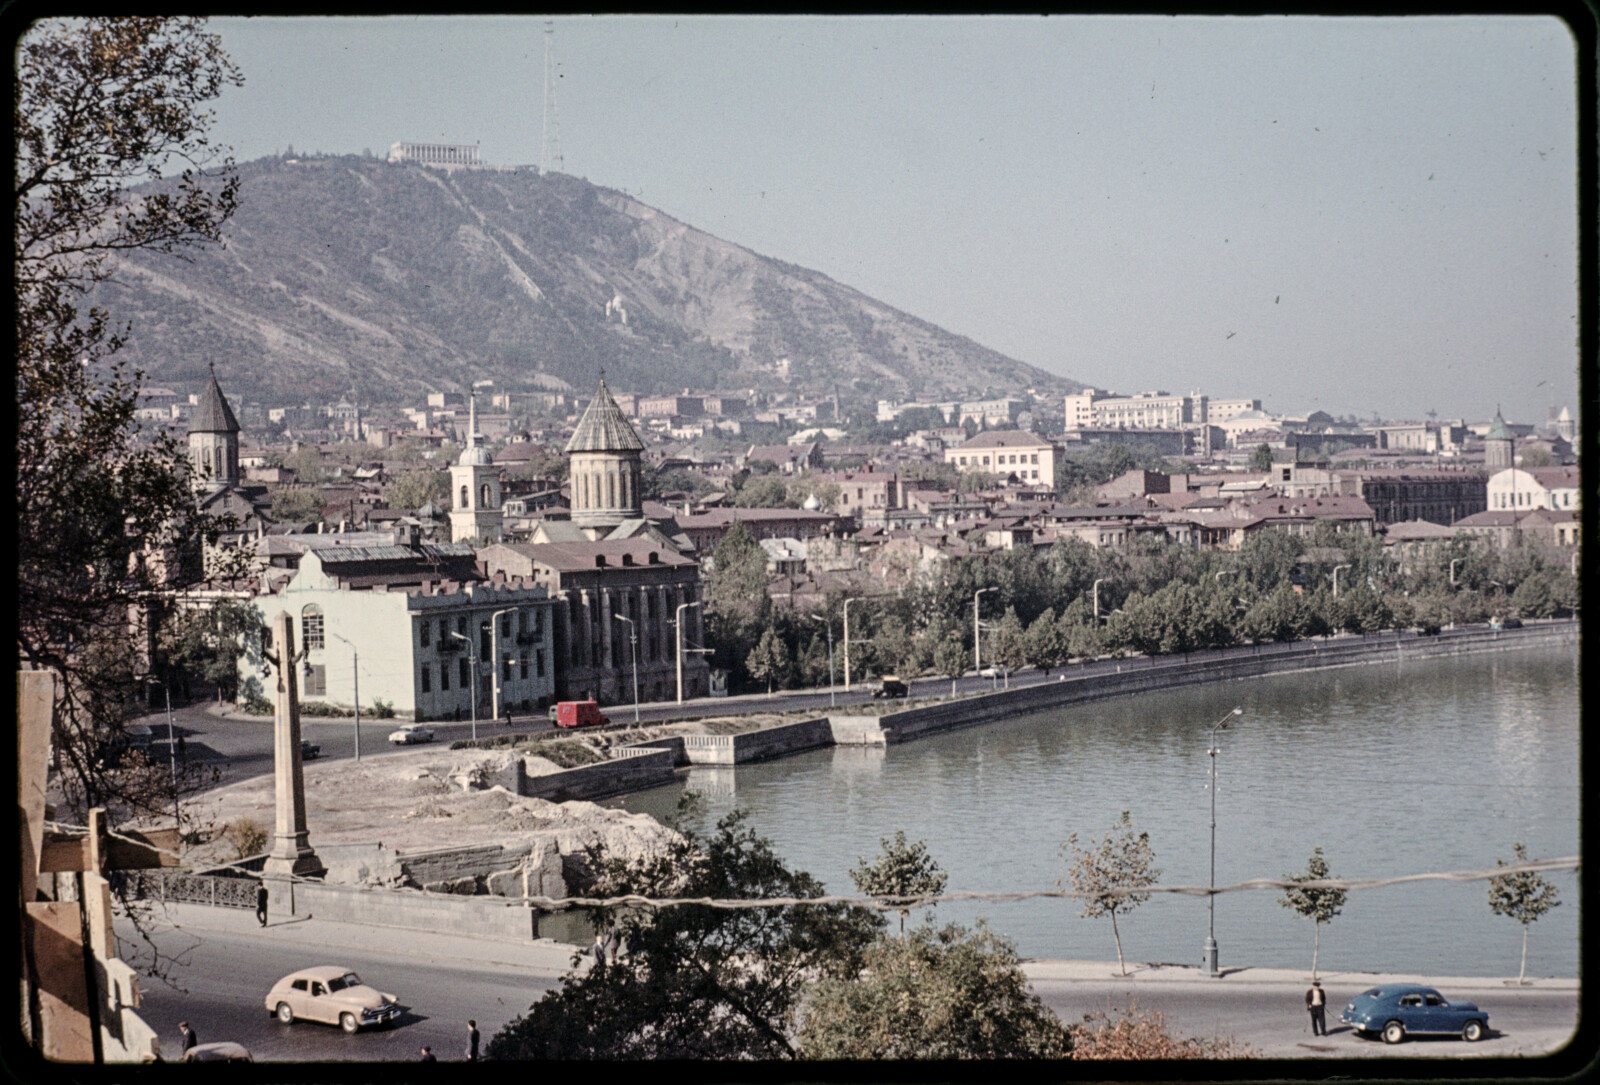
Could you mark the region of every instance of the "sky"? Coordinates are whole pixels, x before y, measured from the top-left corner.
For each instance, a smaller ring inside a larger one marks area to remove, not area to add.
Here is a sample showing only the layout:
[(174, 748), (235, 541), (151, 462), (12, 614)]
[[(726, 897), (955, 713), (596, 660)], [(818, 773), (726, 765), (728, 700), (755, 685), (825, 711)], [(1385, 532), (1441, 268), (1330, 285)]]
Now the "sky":
[[(710, 17), (570, 16), (550, 21), (562, 170), (622, 191), (688, 224), (761, 254), (814, 269), (904, 311), (1055, 374), (1125, 394), (1157, 390), (1260, 399), (1268, 411), (1422, 420), (1428, 417), (1543, 423), (1551, 406), (1579, 411), (1576, 43), (1565, 25), (1551, 17)], [(544, 151), (546, 22), (538, 17), (214, 18), (211, 23), (247, 81), (216, 100), (214, 134), (241, 162), (286, 151), (385, 155), (396, 140), (475, 143), (491, 165), (538, 164)]]

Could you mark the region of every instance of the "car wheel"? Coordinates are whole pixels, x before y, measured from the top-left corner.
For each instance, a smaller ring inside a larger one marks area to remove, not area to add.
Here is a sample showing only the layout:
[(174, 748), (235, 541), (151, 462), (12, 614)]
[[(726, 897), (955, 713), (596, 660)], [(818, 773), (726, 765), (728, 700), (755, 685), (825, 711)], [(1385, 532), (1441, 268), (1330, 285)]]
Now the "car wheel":
[(358, 1031), (359, 1025), (358, 1019), (353, 1013), (345, 1012), (340, 1015), (340, 1027), (347, 1033), (353, 1034)]
[(1484, 1026), (1483, 1022), (1476, 1020), (1472, 1020), (1465, 1023), (1462, 1033), (1463, 1039), (1468, 1042), (1475, 1042), (1481, 1039), (1484, 1034)]
[(1398, 1021), (1390, 1021), (1384, 1026), (1382, 1034), (1384, 1042), (1391, 1044), (1397, 1044), (1405, 1040), (1405, 1031), (1403, 1025)]
[(279, 1002), (276, 1008), (276, 1016), (279, 1021), (285, 1024), (291, 1024), (294, 1020), (294, 1012), (288, 1003), (284, 1002)]

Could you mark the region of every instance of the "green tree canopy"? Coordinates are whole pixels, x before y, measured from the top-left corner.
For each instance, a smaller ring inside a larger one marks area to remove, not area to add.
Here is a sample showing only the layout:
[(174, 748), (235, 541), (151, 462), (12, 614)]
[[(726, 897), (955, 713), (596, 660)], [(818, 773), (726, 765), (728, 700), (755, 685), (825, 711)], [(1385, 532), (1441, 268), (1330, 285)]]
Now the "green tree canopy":
[(1295, 911), (1302, 918), (1314, 920), (1314, 945), (1312, 975), (1315, 980), (1320, 946), (1320, 927), (1339, 914), (1348, 894), (1345, 889), (1333, 887), (1316, 887), (1299, 884), (1330, 879), (1329, 868), (1320, 845), (1315, 847), (1304, 872), (1285, 876), (1286, 880), (1298, 883), (1295, 887), (1287, 889), (1278, 899), (1280, 904)]
[(1134, 833), (1129, 811), (1124, 810), (1119, 821), (1086, 849), (1077, 848), (1077, 833), (1071, 834), (1063, 849), (1071, 848), (1074, 859), (1067, 878), (1073, 891), (1081, 896), (1083, 917), (1111, 916), (1121, 974), (1126, 972), (1116, 919), (1118, 912), (1126, 914), (1148, 899), (1150, 894), (1138, 891), (1155, 884), (1161, 871), (1153, 865), (1154, 855), (1147, 832)]
[[(1528, 926), (1560, 903), (1556, 887), (1533, 870), (1517, 873), (1510, 873), (1491, 878), (1488, 887), (1488, 901), (1493, 914), (1508, 916), (1523, 926), (1522, 950), (1518, 981), (1519, 985), (1525, 980)], [(1519, 842), (1514, 844), (1514, 859), (1512, 867), (1529, 863), (1526, 846)], [(1497, 857), (1496, 868), (1508, 865)]]
[(772, 626), (768, 626), (762, 633), (760, 639), (746, 658), (746, 666), (752, 678), (766, 683), (769, 695), (775, 682), (780, 683), (787, 675), (789, 668), (789, 655), (787, 645)]
[(903, 830), (896, 830), (893, 841), (881, 839), (882, 852), (875, 863), (869, 865), (865, 858), (858, 857), (858, 865), (848, 872), (858, 891), (872, 896), (889, 898), (882, 903), (899, 911), (903, 938), (905, 918), (909, 915), (913, 901), (902, 899), (936, 895), (943, 892), (949, 877), (928, 854), (923, 840), (908, 844)]
[(812, 1059), (970, 1059), (1065, 1058), (1073, 1043), (1069, 1031), (1030, 989), (1012, 943), (980, 924), (975, 932), (953, 925), (937, 930), (921, 926), (900, 940), (882, 939), (867, 950), (861, 976), (824, 978), (813, 987), (798, 1036), (801, 1057)]
[(406, 470), (384, 489), (384, 500), (391, 509), (415, 510), (430, 502), (449, 502), (449, 471), (420, 466)]
[[(621, 921), (629, 952), (613, 964), (570, 975), (490, 1039), (485, 1053), (492, 1060), (575, 1059), (787, 1059), (797, 1055), (796, 1018), (807, 982), (855, 978), (884, 922), (874, 910), (854, 906), (809, 904), (738, 909), (681, 904), (630, 913)], [(720, 899), (808, 898), (824, 895), (824, 886), (808, 874), (790, 870), (767, 841), (745, 825), (742, 811), (722, 818), (704, 840), (691, 831), (663, 857), (627, 862), (597, 854), (595, 894)]]

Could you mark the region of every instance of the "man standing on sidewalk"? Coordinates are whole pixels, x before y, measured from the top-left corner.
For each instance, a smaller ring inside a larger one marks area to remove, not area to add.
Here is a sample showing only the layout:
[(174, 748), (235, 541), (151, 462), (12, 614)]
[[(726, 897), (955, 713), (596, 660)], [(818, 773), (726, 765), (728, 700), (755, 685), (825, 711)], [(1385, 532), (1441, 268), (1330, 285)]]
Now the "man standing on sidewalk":
[(182, 1053), (186, 1055), (190, 1050), (197, 1046), (198, 1041), (196, 1032), (192, 1029), (187, 1021), (180, 1021), (178, 1026), (183, 1037), (182, 1048)]
[(468, 1042), (466, 1056), (469, 1062), (479, 1062), (479, 1053), (480, 1033), (474, 1020), (469, 1019)]
[(1313, 980), (1312, 986), (1307, 990), (1305, 999), (1307, 1009), (1310, 1015), (1313, 1035), (1326, 1036), (1325, 1012), (1326, 1006), (1326, 997), (1319, 981)]

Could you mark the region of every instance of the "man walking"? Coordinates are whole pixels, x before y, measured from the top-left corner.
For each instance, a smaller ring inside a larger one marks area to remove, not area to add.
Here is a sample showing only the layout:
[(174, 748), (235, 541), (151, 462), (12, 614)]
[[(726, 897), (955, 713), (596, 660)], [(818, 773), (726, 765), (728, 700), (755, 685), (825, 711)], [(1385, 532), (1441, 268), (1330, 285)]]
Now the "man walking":
[(259, 883), (256, 898), (256, 915), (261, 926), (265, 927), (267, 923), (268, 901), (269, 896), (267, 888), (264, 883)]
[(1305, 998), (1307, 1009), (1310, 1015), (1313, 1035), (1326, 1036), (1325, 1012), (1326, 1006), (1326, 997), (1319, 981), (1313, 980), (1312, 986), (1307, 990)]
[(182, 1046), (182, 1054), (186, 1055), (192, 1049), (197, 1046), (198, 1042), (197, 1035), (187, 1021), (180, 1021), (178, 1026), (183, 1037)]
[(595, 941), (592, 949), (596, 967), (601, 967), (605, 965), (606, 961), (606, 947), (603, 933), (597, 932), (595, 937)]
[(480, 1034), (475, 1021), (469, 1019), (468, 1040), (466, 1056), (468, 1062), (479, 1062), (479, 1052)]

